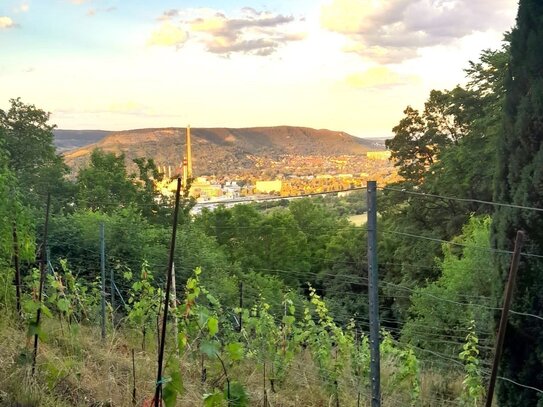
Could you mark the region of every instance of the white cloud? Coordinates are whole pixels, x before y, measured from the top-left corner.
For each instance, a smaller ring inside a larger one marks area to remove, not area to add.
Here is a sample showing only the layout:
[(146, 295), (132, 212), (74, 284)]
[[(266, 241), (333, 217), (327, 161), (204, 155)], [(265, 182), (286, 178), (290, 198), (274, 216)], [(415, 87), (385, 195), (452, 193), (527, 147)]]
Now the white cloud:
[(488, 30), (506, 30), (512, 25), (516, 5), (511, 0), (329, 0), (321, 8), (321, 24), (325, 29), (346, 35), (351, 41), (345, 50), (359, 54), (379, 62), (388, 63), (399, 62), (417, 56), (418, 49), (431, 46), (448, 44), (477, 32), (484, 32)]
[(148, 41), (148, 45), (165, 46), (174, 46), (178, 48), (183, 45), (188, 38), (187, 34), (184, 30), (179, 27), (168, 21), (166, 21), (161, 24), (159, 28), (152, 33), (150, 38)]
[(285, 44), (305, 38), (305, 33), (293, 30), (296, 19), (292, 16), (260, 11), (245, 6), (236, 16), (229, 16), (214, 9), (199, 9), (187, 11), (175, 10), (176, 9), (166, 10), (158, 19), (169, 23), (176, 18), (181, 18), (180, 25), (176, 26), (179, 30), (183, 29), (190, 33), (193, 40), (204, 45), (209, 52), (224, 55), (239, 53), (264, 56), (272, 54)]
[(7, 29), (16, 27), (16, 25), (13, 20), (9, 17), (5, 16), (0, 16), (0, 29)]

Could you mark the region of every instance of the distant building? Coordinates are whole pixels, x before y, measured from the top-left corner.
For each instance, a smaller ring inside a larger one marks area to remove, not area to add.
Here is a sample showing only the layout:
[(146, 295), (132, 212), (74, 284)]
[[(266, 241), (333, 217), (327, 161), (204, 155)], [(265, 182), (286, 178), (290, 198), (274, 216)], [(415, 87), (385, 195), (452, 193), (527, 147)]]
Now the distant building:
[(255, 187), (256, 192), (265, 193), (269, 193), (274, 192), (278, 193), (281, 191), (282, 185), (282, 181), (280, 180), (276, 180), (272, 181), (257, 181)]
[(367, 158), (377, 160), (388, 160), (391, 156), (391, 151), (369, 151), (371, 152), (367, 152)]
[(240, 196), (241, 188), (235, 181), (228, 181), (230, 182), (226, 182), (223, 188), (223, 193), (225, 197), (232, 199), (238, 198)]
[(192, 182), (190, 190), (190, 195), (196, 198), (207, 198), (218, 197), (222, 195), (222, 190), (221, 185), (217, 184), (212, 184), (204, 177), (198, 177)]

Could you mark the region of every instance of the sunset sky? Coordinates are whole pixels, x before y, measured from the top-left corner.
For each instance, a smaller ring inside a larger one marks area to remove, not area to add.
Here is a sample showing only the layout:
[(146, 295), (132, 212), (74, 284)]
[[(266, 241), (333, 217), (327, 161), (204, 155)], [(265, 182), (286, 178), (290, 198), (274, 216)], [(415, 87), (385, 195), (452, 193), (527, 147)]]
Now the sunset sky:
[(97, 129), (116, 130), (146, 127), (184, 126), (189, 123), (194, 127), (235, 127), (293, 125), (346, 131), (360, 137), (388, 137), (406, 105), (421, 107), (430, 89), (449, 88), (462, 81), (469, 60), (475, 60), (482, 49), (499, 47), (504, 32), (513, 26), (518, 2), (511, 0), (276, 0), (271, 1), (205, 0), (0, 0), (0, 108), (7, 108), (10, 98), (18, 97), (52, 113), (52, 122), (65, 129)]

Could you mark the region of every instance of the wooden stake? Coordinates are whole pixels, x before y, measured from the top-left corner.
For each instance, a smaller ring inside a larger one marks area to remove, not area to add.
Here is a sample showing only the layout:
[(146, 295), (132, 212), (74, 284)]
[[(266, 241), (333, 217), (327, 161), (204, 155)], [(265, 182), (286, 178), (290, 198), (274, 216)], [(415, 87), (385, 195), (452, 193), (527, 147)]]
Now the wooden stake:
[(524, 231), (518, 231), (516, 237), (514, 251), (510, 267), (508, 282), (505, 291), (505, 295), (498, 333), (491, 375), (488, 388), (485, 407), (491, 407), (492, 403), (499, 365), (502, 353), (510, 307), (515, 284), (520, 258), (521, 251), (524, 241)]
[(156, 384), (155, 395), (154, 399), (155, 407), (160, 407), (161, 403), (162, 381), (162, 373), (167, 323), (168, 313), (170, 298), (170, 293), (172, 282), (172, 271), (174, 260), (175, 245), (177, 229), (180, 196), (181, 184), (181, 178), (177, 177), (177, 185), (173, 218), (172, 235), (170, 245), (169, 260), (168, 264), (166, 289), (164, 303), (164, 311), (162, 323), (162, 332), (160, 338), (160, 346), (158, 356), (158, 364)]
[(49, 218), (50, 210), (50, 192), (47, 196), (46, 212), (42, 245), (40, 252), (40, 277), (38, 298), (39, 306), (37, 311), (36, 318), (35, 326), (36, 332), (34, 338), (33, 358), (32, 365), (32, 375), (34, 375), (35, 371), (38, 348), (39, 339), (38, 330), (40, 329), (41, 311), (43, 292), (45, 277), (46, 252), (48, 229)]

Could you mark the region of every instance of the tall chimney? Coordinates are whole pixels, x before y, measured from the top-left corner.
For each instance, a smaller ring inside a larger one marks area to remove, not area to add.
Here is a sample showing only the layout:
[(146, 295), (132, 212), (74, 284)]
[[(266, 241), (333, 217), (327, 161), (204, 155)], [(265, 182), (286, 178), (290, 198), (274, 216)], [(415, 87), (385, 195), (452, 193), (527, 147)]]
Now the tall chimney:
[(187, 169), (187, 178), (192, 178), (192, 162), (191, 141), (191, 132), (190, 125), (188, 125), (186, 131), (186, 149)]
[(188, 184), (188, 169), (187, 158), (183, 159), (182, 172), (182, 184), (183, 188), (186, 188)]

